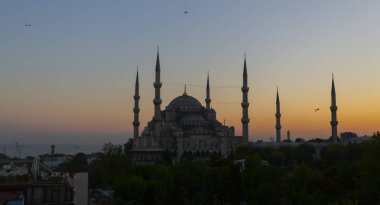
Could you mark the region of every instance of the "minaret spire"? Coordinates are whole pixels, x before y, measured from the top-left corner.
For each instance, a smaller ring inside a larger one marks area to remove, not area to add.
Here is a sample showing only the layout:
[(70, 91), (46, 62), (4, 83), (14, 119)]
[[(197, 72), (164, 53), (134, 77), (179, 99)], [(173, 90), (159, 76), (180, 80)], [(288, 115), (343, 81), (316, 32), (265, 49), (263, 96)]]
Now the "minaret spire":
[(243, 76), (243, 87), (247, 87), (247, 75), (248, 77), (247, 73), (246, 58), (246, 54), (244, 54), (244, 61)]
[(334, 76), (332, 73), (332, 82), (331, 95), (335, 95), (335, 89), (334, 80)]
[(336, 97), (334, 81), (334, 77), (332, 74), (332, 80), (331, 97), (331, 104), (330, 108), (331, 112), (331, 120), (330, 122), (332, 130), (332, 139), (333, 143), (337, 143), (338, 141), (337, 127), (338, 123), (337, 118), (337, 111), (338, 107), (336, 105)]
[(248, 116), (248, 106), (249, 108), (248, 95), (249, 88), (247, 85), (247, 78), (248, 78), (246, 62), (246, 53), (244, 56), (243, 81), (243, 85), (241, 89), (242, 91), (242, 104), (241, 102), (242, 110), (242, 120), (241, 118), (242, 126), (242, 137), (244, 137), (247, 141), (249, 136), (248, 130), (249, 132), (249, 128), (248, 125), (250, 120)]
[(139, 91), (139, 81), (138, 68), (137, 66), (137, 71), (135, 85), (135, 93), (134, 98), (135, 102), (133, 110), (134, 114), (134, 120), (133, 124), (134, 128), (134, 133), (133, 137), (136, 138), (139, 136), (139, 124), (140, 126), (139, 117), (139, 111), (140, 113), (139, 104), (139, 98), (140, 100)]
[(155, 91), (155, 97), (153, 101), (154, 105), (154, 115), (153, 120), (155, 121), (154, 126), (155, 126), (155, 130), (154, 134), (155, 136), (159, 136), (160, 134), (160, 125), (162, 117), (161, 116), (161, 110), (160, 106), (162, 102), (161, 98), (160, 97), (160, 89), (162, 85), (162, 84), (160, 81), (160, 66), (159, 51), (159, 47), (157, 47), (157, 55), (155, 73), (155, 81), (153, 85), (154, 85)]
[(209, 74), (208, 72), (207, 79), (206, 94), (206, 98), (205, 100), (206, 104), (206, 108), (209, 109), (210, 109), (210, 101), (211, 103), (210, 95), (210, 91), (209, 78)]
[(276, 131), (276, 142), (279, 143), (281, 142), (281, 121), (280, 123), (281, 118), (280, 107), (280, 103), (278, 91), (278, 87), (277, 88), (276, 106), (276, 115), (275, 113), (276, 121), (276, 127), (275, 125)]
[(184, 87), (184, 91), (183, 95), (187, 95), (187, 87), (185, 83)]
[[(156, 70), (155, 68), (156, 72), (159, 71), (160, 73), (160, 67), (159, 52), (159, 46), (157, 46), (157, 53), (156, 66)], [(158, 78), (160, 77), (159, 75)], [(156, 77), (157, 79), (157, 76)]]

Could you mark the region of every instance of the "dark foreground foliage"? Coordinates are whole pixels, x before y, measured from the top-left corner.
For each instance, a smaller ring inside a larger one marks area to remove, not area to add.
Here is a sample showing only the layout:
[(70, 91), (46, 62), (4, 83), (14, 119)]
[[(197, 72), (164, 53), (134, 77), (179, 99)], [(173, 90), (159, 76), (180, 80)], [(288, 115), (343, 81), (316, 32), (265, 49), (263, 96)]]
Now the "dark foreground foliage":
[[(296, 147), (281, 147), (277, 149), (266, 147), (260, 148), (248, 146), (240, 147), (231, 159), (216, 158), (206, 162), (186, 160), (177, 165), (171, 165), (168, 160), (152, 166), (132, 166), (129, 152), (132, 141), (123, 146), (119, 145), (106, 144), (95, 162), (87, 166), (90, 176), (90, 187), (112, 187), (114, 191), (114, 204), (239, 204), (252, 204), (317, 205), (321, 204), (332, 205), (343, 205), (380, 204), (380, 136), (375, 136), (373, 141), (360, 144), (340, 145), (333, 145), (317, 150), (312, 145), (302, 144)], [(233, 162), (238, 159), (246, 159), (245, 170), (241, 171)], [(80, 160), (80, 155), (76, 158)]]

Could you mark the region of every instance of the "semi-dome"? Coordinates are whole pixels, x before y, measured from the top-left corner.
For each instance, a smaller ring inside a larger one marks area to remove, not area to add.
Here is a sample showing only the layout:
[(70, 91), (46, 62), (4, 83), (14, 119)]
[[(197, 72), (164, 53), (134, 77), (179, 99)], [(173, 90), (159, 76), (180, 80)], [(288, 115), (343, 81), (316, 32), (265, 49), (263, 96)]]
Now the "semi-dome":
[(185, 95), (179, 96), (174, 99), (169, 103), (168, 107), (176, 107), (187, 106), (196, 107), (200, 107), (202, 106), (200, 102), (195, 98), (191, 96), (184, 94)]

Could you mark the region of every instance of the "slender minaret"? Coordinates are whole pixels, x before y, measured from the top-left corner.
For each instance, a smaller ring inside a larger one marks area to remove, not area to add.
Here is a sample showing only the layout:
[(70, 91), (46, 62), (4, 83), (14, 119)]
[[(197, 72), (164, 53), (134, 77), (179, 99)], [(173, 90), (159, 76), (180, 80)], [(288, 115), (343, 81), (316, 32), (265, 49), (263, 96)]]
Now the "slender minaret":
[(250, 120), (249, 121), (248, 114), (248, 106), (249, 108), (248, 95), (249, 88), (247, 85), (247, 77), (248, 79), (247, 71), (246, 60), (246, 56), (244, 56), (244, 61), (243, 80), (243, 84), (242, 89), (241, 87), (243, 98), (242, 96), (242, 101), (241, 105), (242, 107), (242, 120), (241, 118), (242, 126), (242, 137), (243, 137), (248, 140), (249, 132), (248, 134), (249, 129), (248, 124)]
[(139, 84), (138, 67), (137, 70), (135, 85), (135, 93), (134, 98), (135, 102), (133, 110), (134, 114), (134, 120), (133, 124), (134, 128), (134, 133), (133, 137), (136, 138), (139, 136), (139, 124), (140, 126), (139, 117), (139, 111), (140, 113), (139, 104), (139, 98), (140, 100), (139, 91)]
[(290, 130), (288, 130), (287, 133), (287, 141), (290, 142)]
[(155, 91), (155, 97), (153, 101), (154, 105), (154, 114), (153, 121), (155, 122), (154, 125), (154, 136), (159, 136), (160, 134), (161, 121), (162, 119), (161, 114), (161, 110), (160, 106), (162, 101), (160, 97), (160, 89), (162, 85), (162, 84), (160, 81), (160, 68), (159, 51), (159, 47), (157, 47), (157, 56), (155, 72), (155, 81), (153, 85), (154, 85)]
[(338, 123), (337, 118), (337, 114), (336, 112), (338, 108), (336, 105), (336, 97), (334, 81), (334, 77), (332, 74), (332, 80), (331, 97), (331, 104), (330, 108), (331, 112), (331, 120), (330, 122), (332, 130), (332, 137), (333, 143), (337, 143), (338, 142), (337, 127)]
[(280, 107), (280, 103), (278, 91), (278, 87), (277, 89), (276, 106), (276, 115), (275, 113), (276, 121), (276, 127), (275, 125), (276, 131), (276, 141), (277, 143), (281, 142), (281, 121), (280, 123), (281, 118)]
[(206, 108), (209, 109), (210, 109), (210, 104), (211, 100), (210, 97), (210, 93), (209, 78), (209, 74), (207, 75), (207, 79), (206, 94), (206, 98), (205, 100), (206, 104)]

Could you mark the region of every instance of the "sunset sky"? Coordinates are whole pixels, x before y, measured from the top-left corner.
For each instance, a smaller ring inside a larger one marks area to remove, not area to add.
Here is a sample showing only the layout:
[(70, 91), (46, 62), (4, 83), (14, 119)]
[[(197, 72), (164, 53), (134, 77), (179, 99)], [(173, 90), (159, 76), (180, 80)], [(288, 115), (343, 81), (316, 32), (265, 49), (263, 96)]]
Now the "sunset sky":
[[(237, 135), (241, 135), (241, 90), (244, 53), (247, 57), (249, 93), (250, 141), (267, 140), (275, 136), (275, 105), (276, 89), (278, 85), (281, 104), (282, 136), (289, 129), (293, 138), (302, 137), (308, 139), (317, 137), (326, 138), (330, 136), (330, 102), (331, 76), (334, 72), (337, 97), (338, 132), (351, 131), (360, 135), (371, 134), (380, 128), (380, 1), (334, 0), (307, 1), (301, 0), (278, 0), (246, 1), (214, 0), (113, 1), (95, 0), (80, 1), (74, 0), (57, 1), (53, 0), (1, 0), (0, 8), (0, 143), (41, 144), (49, 143), (84, 144), (125, 143), (132, 134), (134, 84), (137, 64), (139, 68), (140, 84), (140, 132), (153, 115), (154, 71), (157, 44), (160, 48), (163, 110), (173, 98), (183, 94), (184, 84), (188, 84), (186, 92), (204, 104), (207, 71), (210, 73), (212, 107), (216, 110), (218, 121), (235, 126)], [(321, 111), (314, 112), (317, 107)]]

